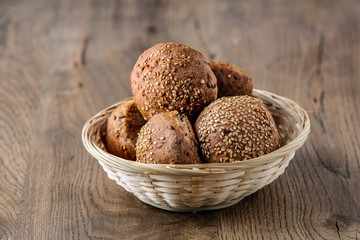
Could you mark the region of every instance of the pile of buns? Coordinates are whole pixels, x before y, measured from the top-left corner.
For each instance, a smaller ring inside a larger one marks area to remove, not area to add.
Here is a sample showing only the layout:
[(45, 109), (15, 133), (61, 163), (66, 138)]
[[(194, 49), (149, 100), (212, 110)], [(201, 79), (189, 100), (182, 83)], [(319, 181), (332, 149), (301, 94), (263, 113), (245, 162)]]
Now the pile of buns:
[(139, 58), (135, 65), (131, 74), (131, 85), (134, 98), (120, 104), (107, 120), (106, 144), (108, 152), (117, 156), (142, 163), (159, 164), (183, 164), (216, 163), (242, 161), (263, 155), (275, 150), (279, 147), (280, 138), (273, 117), (261, 100), (252, 96), (253, 83), (248, 74), (233, 64), (222, 62), (208, 62), (201, 53), (187, 46), (172, 42), (167, 43), (160, 43), (146, 50)]

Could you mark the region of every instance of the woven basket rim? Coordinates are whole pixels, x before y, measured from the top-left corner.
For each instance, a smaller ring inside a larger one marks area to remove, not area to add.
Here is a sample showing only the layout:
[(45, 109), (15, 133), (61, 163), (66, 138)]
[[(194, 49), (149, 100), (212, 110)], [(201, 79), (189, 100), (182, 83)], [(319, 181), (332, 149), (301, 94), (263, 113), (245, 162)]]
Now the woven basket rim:
[(271, 98), (271, 102), (279, 101), (286, 104), (288, 108), (282, 110), (296, 112), (296, 114), (299, 118), (298, 124), (301, 123), (301, 128), (299, 134), (293, 139), (285, 145), (270, 153), (254, 158), (246, 160), (229, 163), (211, 163), (189, 164), (149, 164), (128, 160), (111, 154), (102, 150), (90, 137), (89, 131), (91, 132), (94, 124), (98, 118), (106, 116), (110, 113), (110, 111), (126, 100), (132, 99), (132, 97), (124, 99), (102, 110), (89, 119), (84, 125), (82, 131), (82, 141), (84, 146), (89, 153), (98, 160), (103, 162), (104, 164), (120, 168), (124, 168), (128, 171), (143, 173), (157, 173), (161, 172), (169, 175), (174, 174), (190, 173), (203, 174), (223, 172), (221, 170), (227, 171), (232, 169), (235, 170), (242, 167), (256, 165), (260, 165), (270, 163), (275, 159), (295, 151), (302, 146), (310, 132), (310, 122), (309, 117), (305, 110), (293, 101), (285, 97), (280, 96), (270, 92), (262, 90), (254, 89), (253, 91), (253, 95), (262, 99), (265, 97)]

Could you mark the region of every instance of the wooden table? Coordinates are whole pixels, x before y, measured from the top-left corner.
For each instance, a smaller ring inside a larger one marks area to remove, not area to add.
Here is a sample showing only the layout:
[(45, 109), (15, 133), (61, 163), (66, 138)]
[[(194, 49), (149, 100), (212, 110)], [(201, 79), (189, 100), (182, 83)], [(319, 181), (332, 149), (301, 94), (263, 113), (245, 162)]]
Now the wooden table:
[[(355, 0), (343, 1), (184, 1), (24, 1), (2, 0), (0, 6), (0, 239), (253, 239), (360, 239), (360, 115), (358, 111), (360, 100), (360, 2)], [(284, 174), (276, 181), (227, 209), (195, 213), (173, 213), (157, 209), (141, 202), (109, 179), (96, 160), (85, 151), (81, 141), (81, 129), (86, 120), (105, 107), (131, 95), (129, 76), (137, 57), (147, 48), (161, 41), (174, 41), (186, 44), (202, 52), (207, 58), (231, 62), (242, 67), (251, 75), (256, 88), (270, 91), (294, 100), (308, 111), (313, 126), (308, 141), (297, 153)]]

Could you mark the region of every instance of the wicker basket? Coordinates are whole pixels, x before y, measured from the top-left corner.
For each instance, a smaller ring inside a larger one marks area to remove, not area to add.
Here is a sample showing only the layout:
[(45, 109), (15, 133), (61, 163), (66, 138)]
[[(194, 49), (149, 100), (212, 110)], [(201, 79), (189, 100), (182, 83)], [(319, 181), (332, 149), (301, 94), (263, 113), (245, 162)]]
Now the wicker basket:
[(180, 165), (152, 164), (145, 164), (123, 159), (107, 153), (102, 140), (104, 135), (107, 119), (110, 114), (121, 102), (104, 109), (93, 117), (84, 125), (82, 133), (82, 140), (85, 147), (90, 154), (97, 159), (100, 164), (107, 173), (109, 178), (114, 180), (125, 189), (133, 194), (140, 200), (146, 203), (159, 208), (172, 211), (190, 212), (219, 209), (230, 206), (274, 181), (278, 176), (282, 174), (295, 154), (295, 151), (303, 145), (310, 131), (310, 122), (307, 113), (293, 101), (265, 91), (254, 90), (254, 96), (261, 98), (268, 107), (275, 120), (282, 139), (282, 147), (275, 151), (257, 158), (233, 163), (215, 163)]

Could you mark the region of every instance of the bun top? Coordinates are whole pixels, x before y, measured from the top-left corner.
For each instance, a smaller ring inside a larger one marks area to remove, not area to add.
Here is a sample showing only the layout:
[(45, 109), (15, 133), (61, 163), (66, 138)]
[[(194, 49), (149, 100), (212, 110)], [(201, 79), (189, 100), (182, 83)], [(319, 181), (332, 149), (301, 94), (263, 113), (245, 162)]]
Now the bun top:
[(127, 100), (119, 105), (112, 113), (108, 118), (107, 123), (107, 132), (106, 136), (107, 150), (111, 153), (117, 156), (127, 159), (131, 160), (135, 160), (135, 149), (137, 138), (138, 133), (143, 125), (146, 123), (142, 116), (139, 112), (134, 101), (135, 100)]
[(215, 76), (203, 55), (199, 52), (187, 46), (172, 42), (167, 43), (160, 43), (148, 49), (140, 56), (131, 73), (131, 85), (134, 98), (139, 110), (147, 120), (157, 113), (176, 110), (190, 118), (196, 116), (203, 108), (216, 99), (217, 95), (217, 81)]
[(274, 121), (269, 111), (260, 99), (253, 97), (244, 95), (244, 96), (223, 97), (217, 100), (204, 109), (198, 118), (195, 124), (195, 131), (198, 138), (204, 161), (209, 162), (229, 162), (240, 161), (260, 156), (270, 152), (278, 148), (279, 144), (279, 135)]
[(142, 128), (139, 134), (136, 147), (136, 161), (144, 163), (161, 164), (190, 164), (201, 163), (198, 153), (197, 141), (191, 125), (187, 117), (179, 114), (176, 110), (171, 112), (166, 112), (157, 114), (150, 119)]
[(247, 95), (252, 96), (253, 84), (251, 79), (249, 75), (243, 70), (237, 66), (233, 64), (225, 62), (216, 61), (212, 61), (208, 63), (217, 78), (218, 88), (218, 97), (228, 96)]

